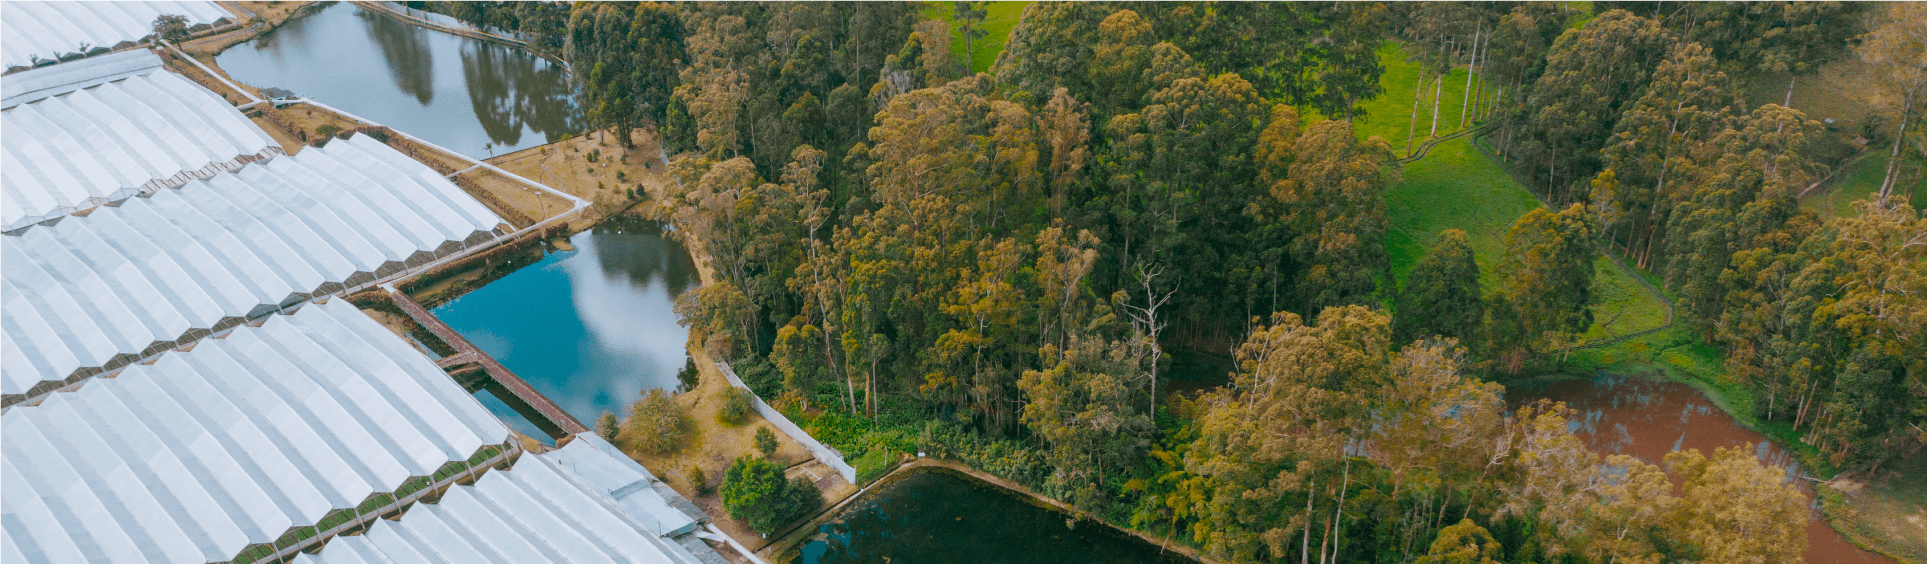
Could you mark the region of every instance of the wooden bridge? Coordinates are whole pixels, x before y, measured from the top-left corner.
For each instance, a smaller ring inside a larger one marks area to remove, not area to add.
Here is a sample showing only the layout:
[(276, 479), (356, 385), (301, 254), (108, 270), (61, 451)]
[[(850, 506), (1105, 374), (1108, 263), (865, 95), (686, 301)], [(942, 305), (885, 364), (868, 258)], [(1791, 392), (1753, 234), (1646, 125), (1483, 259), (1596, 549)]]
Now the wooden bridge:
[(405, 314), (458, 352), (454, 355), (440, 359), (437, 363), (468, 390), (486, 389), (556, 439), (589, 431), (586, 426), (534, 389), (488, 354), (483, 352), (403, 292), (388, 288), (389, 297)]

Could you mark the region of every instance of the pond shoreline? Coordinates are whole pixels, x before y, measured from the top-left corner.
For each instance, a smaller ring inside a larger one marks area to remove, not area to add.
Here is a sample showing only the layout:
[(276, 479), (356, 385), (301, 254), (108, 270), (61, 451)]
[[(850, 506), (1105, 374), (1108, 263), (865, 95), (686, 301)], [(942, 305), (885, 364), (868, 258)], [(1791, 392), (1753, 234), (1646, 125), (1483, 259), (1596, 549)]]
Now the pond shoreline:
[(1118, 526), (1060, 501), (1033, 491), (1026, 487), (957, 461), (930, 458), (926, 457), (903, 463), (853, 495), (794, 525), (776, 540), (758, 552), (758, 556), (774, 562), (794, 562), (800, 555), (800, 550), (814, 538), (822, 526), (842, 518), (857, 502), (865, 500), (877, 490), (923, 472), (948, 472), (998, 488), (1021, 499), (1033, 506), (1070, 517), (1071, 521), (1101, 526), (1112, 532), (1202, 564), (1224, 564), (1203, 554), (1194, 548), (1168, 539), (1161, 539), (1131, 528)]
[(1193, 547), (1167, 539), (1155, 537), (1143, 531), (1114, 524), (1063, 502), (1034, 491), (1022, 485), (980, 470), (958, 461), (925, 457), (903, 463), (849, 497), (792, 526), (776, 540), (758, 552), (758, 556), (777, 562), (788, 562), (817, 532), (820, 527), (841, 517), (849, 507), (875, 490), (919, 472), (938, 471), (954, 472), (1017, 495), (1033, 505), (1067, 515), (1079, 522), (1098, 524), (1111, 530), (1203, 564), (1225, 564), (1205, 555)]

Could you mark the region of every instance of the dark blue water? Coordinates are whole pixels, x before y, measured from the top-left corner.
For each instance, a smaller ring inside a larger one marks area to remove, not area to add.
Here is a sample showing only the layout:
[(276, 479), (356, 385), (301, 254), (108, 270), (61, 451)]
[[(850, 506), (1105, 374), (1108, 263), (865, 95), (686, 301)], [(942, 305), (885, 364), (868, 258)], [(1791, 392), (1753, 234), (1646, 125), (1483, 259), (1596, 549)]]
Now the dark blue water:
[(448, 149), (479, 158), (557, 141), (562, 135), (582, 132), (582, 118), (571, 100), (568, 74), (559, 66), (517, 48), (423, 28), (346, 3), (331, 3), (312, 14), (298, 17), (257, 38), (223, 51), (216, 60), (232, 77), (251, 86), (281, 88), (421, 138)]
[(1087, 521), (1070, 526), (1064, 513), (1036, 505), (1015, 493), (944, 468), (918, 469), (871, 492), (842, 511), (837, 520), (819, 527), (817, 537), (801, 547), (801, 564), (941, 564), (945, 563), (1070, 564), (1146, 563), (1151, 564), (1196, 564), (1194, 561), (1107, 526)]
[[(673, 297), (700, 284), (696, 270), (683, 246), (664, 236), (658, 222), (619, 216), (569, 239), (575, 250), (549, 253), (545, 258), (432, 310), (434, 314), (579, 420), (591, 424), (602, 411), (619, 411), (649, 389), (674, 389), (678, 383), (676, 375), (686, 362), (687, 330), (675, 322)], [(496, 415), (530, 437), (545, 437), (507, 406), (485, 394), (478, 394)]]

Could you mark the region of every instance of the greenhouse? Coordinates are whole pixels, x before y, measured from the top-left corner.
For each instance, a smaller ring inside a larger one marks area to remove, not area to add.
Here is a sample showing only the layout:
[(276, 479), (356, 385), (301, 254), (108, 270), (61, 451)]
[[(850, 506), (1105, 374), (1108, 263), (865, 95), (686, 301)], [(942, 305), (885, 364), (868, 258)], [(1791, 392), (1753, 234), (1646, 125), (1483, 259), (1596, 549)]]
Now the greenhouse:
[(26, 103), (157, 71), (162, 67), (163, 61), (151, 51), (144, 49), (133, 49), (7, 75), (0, 82), (0, 92), (4, 92), (4, 101), (0, 101), (0, 109), (11, 108), (19, 104)]
[[(12, 231), (40, 222), (165, 187), (179, 186), (191, 179), (204, 179), (254, 160), (281, 154), (281, 148), (230, 104), (206, 89), (172, 73), (157, 71), (12, 107), (0, 114), (0, 128), (8, 132), (0, 142), (0, 165), (9, 173), (0, 179), (0, 231)], [(28, 81), (24, 88), (86, 79), (78, 75), (37, 80), (34, 75), (59, 72), (60, 65), (8, 76), (0, 82)], [(129, 67), (140, 60), (130, 56)]]
[(74, 55), (90, 54), (97, 50), (113, 48), (125, 42), (134, 42), (153, 34), (154, 23), (160, 15), (185, 16), (187, 25), (213, 24), (222, 19), (232, 19), (232, 15), (214, 1), (49, 2), (35, 1), (4, 2), (0, 15), (0, 60), (7, 67), (26, 67)]
[(38, 405), (13, 407), (0, 417), (6, 447), (0, 466), (7, 526), (0, 530), (0, 562), (226, 562), (245, 548), (281, 538), (291, 527), (312, 525), (437, 471), (509, 441), (511, 433), (427, 358), (344, 300), (331, 300), (202, 342), (189, 351), (169, 353), (151, 364), (134, 365), (116, 377), (91, 380), (74, 392), (54, 394)]
[(292, 562), (308, 564), (346, 564), (510, 562), (523, 563), (690, 563), (723, 560), (698, 540), (684, 544), (657, 535), (643, 523), (649, 519), (589, 484), (584, 467), (634, 462), (618, 452), (615, 459), (588, 444), (601, 439), (585, 433), (557, 451), (539, 455), (524, 455), (512, 470), (487, 473), (472, 486), (452, 487), (437, 504), (417, 504), (397, 520), (378, 520), (362, 535), (335, 537), (317, 555), (298, 554)]
[(501, 220), (447, 179), (365, 135), (241, 169), (95, 210), (86, 216), (26, 230), (21, 236), (0, 238), (0, 258), (8, 265), (0, 279), (0, 313), (7, 329), (0, 339), (0, 387), (11, 404), (107, 369), (111, 369), (322, 294), (336, 294), (400, 275), (494, 238)]

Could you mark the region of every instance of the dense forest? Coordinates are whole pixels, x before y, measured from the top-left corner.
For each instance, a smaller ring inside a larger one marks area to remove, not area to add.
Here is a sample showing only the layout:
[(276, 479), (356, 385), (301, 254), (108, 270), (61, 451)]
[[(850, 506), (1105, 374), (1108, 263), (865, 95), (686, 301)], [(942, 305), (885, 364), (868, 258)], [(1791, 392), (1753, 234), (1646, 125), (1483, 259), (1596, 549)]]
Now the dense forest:
[[(1806, 543), (1807, 500), (1747, 449), (1674, 453), (1661, 464), (1592, 452), (1573, 436), (1561, 404), (1507, 405), (1503, 385), (1552, 372), (1595, 320), (1597, 256), (1607, 252), (1652, 275), (1677, 301), (1676, 319), (1724, 354), (1727, 376), (1759, 397), (1752, 416), (1789, 425), (1828, 462), (1846, 471), (1880, 468), (1927, 445), (1927, 220), (1907, 199), (1922, 172), (1901, 157), (1927, 154), (1927, 8), (1917, 4), (1595, 2), (1588, 13), (1564, 3), (1039, 3), (1028, 6), (988, 73), (967, 72), (984, 13), (974, 3), (725, 3), (455, 3), (440, 8), (465, 19), (529, 33), (570, 63), (589, 122), (629, 145), (649, 137), (664, 146), (675, 187), (656, 207), (718, 276), (679, 300), (678, 311), (711, 356), (729, 359), (759, 393), (838, 445), (930, 451), (1033, 486), (1113, 522), (1189, 544), (1231, 562), (1672, 562), (1795, 562)], [(1397, 40), (1436, 90), (1453, 67), (1478, 68), (1458, 124), (1487, 123), (1495, 155), (1549, 205), (1516, 219), (1485, 283), (1465, 232), (1443, 232), (1400, 285), (1388, 259), (1385, 191), (1402, 179), (1397, 158), (1412, 149), (1354, 131), (1366, 103), (1382, 95), (1379, 47)], [(1776, 96), (1764, 100), (1741, 76), (1794, 76), (1841, 57), (1864, 60), (1890, 120), (1859, 134), (1891, 156), (1879, 190), (1847, 216), (1823, 218), (1795, 200), (1838, 161), (1820, 141), (1827, 127)], [(1167, 393), (1177, 371), (1229, 379), (1194, 397)]]

